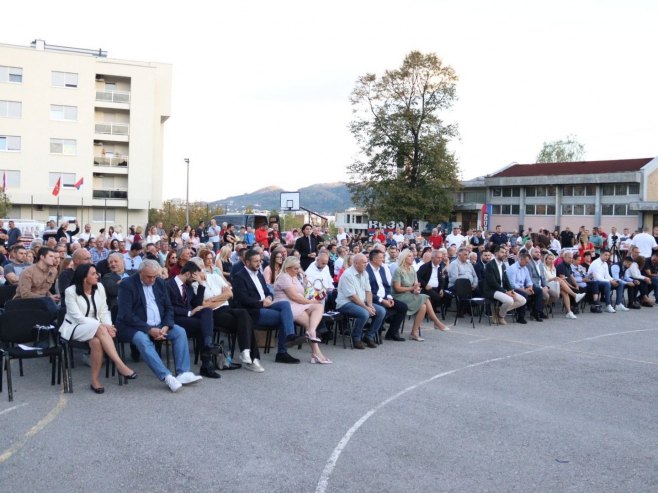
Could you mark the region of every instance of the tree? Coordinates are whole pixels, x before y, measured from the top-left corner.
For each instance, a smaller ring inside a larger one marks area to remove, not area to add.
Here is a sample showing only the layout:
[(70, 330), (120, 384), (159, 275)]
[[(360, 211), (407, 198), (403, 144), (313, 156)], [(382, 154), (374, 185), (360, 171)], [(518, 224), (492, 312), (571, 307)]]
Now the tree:
[(358, 79), (350, 98), (354, 116), (350, 129), (360, 148), (362, 156), (348, 167), (352, 180), (348, 185), (354, 203), (367, 209), (370, 218), (382, 220), (405, 220), (408, 225), (415, 219), (432, 220), (448, 217), (452, 211), (454, 192), (460, 188), (457, 163), (454, 154), (447, 149), (449, 140), (457, 136), (456, 126), (443, 123), (439, 113), (450, 108), (455, 100), (457, 76), (452, 68), (444, 64), (436, 54), (423, 54), (414, 50), (406, 56), (400, 68), (385, 71), (384, 75), (366, 74)]
[[(168, 232), (174, 224), (182, 228), (185, 223), (185, 214), (186, 210), (185, 205), (176, 204), (170, 201), (164, 201), (161, 209), (150, 209), (148, 221), (149, 225), (153, 225), (161, 221)], [(189, 212), (190, 224), (193, 228), (197, 226), (200, 220), (208, 221), (212, 217), (223, 213), (221, 208), (211, 208), (207, 203), (190, 203)]]
[(7, 217), (12, 208), (12, 204), (10, 200), (8, 195), (4, 192), (0, 192), (0, 217)]
[(536, 162), (541, 163), (574, 162), (582, 160), (585, 154), (584, 145), (577, 141), (576, 135), (568, 135), (566, 139), (548, 142), (544, 142), (541, 150), (537, 157)]

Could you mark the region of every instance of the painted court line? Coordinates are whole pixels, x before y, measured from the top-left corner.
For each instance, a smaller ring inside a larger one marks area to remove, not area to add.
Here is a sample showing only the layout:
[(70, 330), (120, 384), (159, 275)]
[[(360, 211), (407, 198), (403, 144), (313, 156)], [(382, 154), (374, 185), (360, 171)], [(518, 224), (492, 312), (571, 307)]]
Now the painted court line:
[[(316, 488), (315, 493), (325, 493), (327, 489), (331, 475), (343, 451), (346, 447), (353, 436), (366, 421), (378, 411), (390, 403), (405, 394), (421, 386), (438, 379), (455, 373), (485, 365), (542, 351), (553, 349), (560, 349), (560, 346), (564, 346), (611, 336), (643, 332), (657, 331), (657, 328), (615, 332), (599, 335), (550, 346), (543, 346), (530, 350), (490, 359), (483, 361), (467, 365), (459, 368), (440, 373), (404, 389), (395, 394), (368, 411), (358, 420), (353, 425), (344, 435), (335, 448), (327, 461), (318, 481)], [(573, 350), (564, 350), (567, 352), (579, 353), (581, 351)], [(597, 356), (606, 357), (606, 355), (593, 354)], [(644, 362), (650, 364), (656, 364), (653, 362)], [(643, 362), (638, 360), (630, 360), (637, 362)], [(625, 359), (623, 358), (613, 358), (616, 359)]]
[(37, 434), (58, 416), (65, 407), (67, 403), (67, 399), (64, 393), (62, 392), (56, 406), (42, 419), (11, 446), (0, 455), (0, 465), (9, 459), (26, 444), (28, 440)]
[(23, 403), (23, 404), (16, 405), (7, 409), (0, 411), (0, 415), (2, 415), (9, 412), (17, 409), (23, 406), (27, 405), (27, 403)]

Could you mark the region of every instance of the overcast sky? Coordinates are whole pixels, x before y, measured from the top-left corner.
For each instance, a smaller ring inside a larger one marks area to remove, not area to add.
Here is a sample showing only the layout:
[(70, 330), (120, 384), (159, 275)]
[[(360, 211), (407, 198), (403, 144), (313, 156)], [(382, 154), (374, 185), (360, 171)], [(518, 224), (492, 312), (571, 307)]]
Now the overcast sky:
[(544, 142), (575, 134), (585, 146), (587, 160), (658, 156), (658, 4), (655, 0), (487, 1), (398, 0), (313, 2), (309, 1), (189, 2), (118, 0), (108, 3), (37, 0), (4, 4), (0, 42), (27, 46), (36, 37), (52, 44), (108, 50), (109, 57), (171, 63), (173, 67), (172, 116), (166, 124), (164, 198), (184, 197), (185, 157), (191, 160), (190, 200), (213, 200), (275, 184), (291, 191), (310, 184), (348, 179), (346, 168), (358, 152), (347, 126), (352, 115), (348, 97), (358, 75), (397, 68), (410, 50), (436, 53), (458, 73), (458, 102), (444, 119), (458, 123), (461, 138), (453, 144), (464, 179), (490, 173), (511, 162), (532, 163)]

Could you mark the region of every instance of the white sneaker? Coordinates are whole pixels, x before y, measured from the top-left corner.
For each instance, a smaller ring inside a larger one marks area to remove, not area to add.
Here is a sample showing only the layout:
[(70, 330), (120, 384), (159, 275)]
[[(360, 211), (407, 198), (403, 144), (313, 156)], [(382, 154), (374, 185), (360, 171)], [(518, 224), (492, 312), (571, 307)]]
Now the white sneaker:
[(607, 305), (606, 308), (606, 312), (611, 313), (616, 313), (616, 310), (611, 306), (613, 305)]
[(586, 293), (579, 293), (581, 294), (577, 294), (575, 298), (577, 304), (578, 303), (586, 296)]
[(566, 318), (571, 319), (577, 319), (577, 317), (572, 313), (574, 312), (570, 311), (566, 314)]
[(179, 375), (177, 375), (176, 379), (180, 384), (185, 385), (197, 382), (203, 379), (203, 377), (196, 375), (189, 371), (183, 373)]
[(263, 370), (264, 372), (264, 369), (260, 363), (260, 360), (256, 358), (256, 359), (253, 360), (253, 364), (257, 367)]
[(176, 391), (182, 387), (182, 385), (172, 374), (166, 376), (164, 380), (165, 384), (169, 387), (171, 391), (175, 393)]
[(252, 364), (252, 360), (250, 355), (250, 351), (251, 350), (247, 349), (240, 353), (240, 358), (242, 363), (248, 365)]
[(257, 359), (253, 359), (253, 363), (244, 365), (245, 369), (258, 373), (261, 373), (265, 371), (263, 367), (260, 364)]
[(615, 310), (618, 311), (630, 311), (630, 309), (629, 309), (622, 304), (619, 304), (615, 306)]

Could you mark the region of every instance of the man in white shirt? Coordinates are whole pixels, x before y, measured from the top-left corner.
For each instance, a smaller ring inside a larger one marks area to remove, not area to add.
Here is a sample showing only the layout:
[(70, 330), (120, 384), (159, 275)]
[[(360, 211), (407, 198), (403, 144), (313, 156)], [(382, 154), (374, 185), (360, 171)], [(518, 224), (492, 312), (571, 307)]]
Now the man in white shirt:
[(395, 240), (398, 247), (399, 249), (404, 242), (405, 238), (401, 228), (397, 227), (394, 236), (393, 234), (393, 239)]
[(340, 227), (342, 228), (338, 228), (338, 232), (336, 236), (337, 241), (339, 245), (341, 244), (342, 240), (343, 240), (347, 239), (347, 235), (344, 230), (344, 228)]
[(637, 246), (641, 255), (646, 259), (648, 259), (651, 257), (653, 250), (658, 250), (658, 245), (655, 239), (649, 232), (649, 227), (644, 227), (643, 232), (635, 235), (631, 243), (633, 246)]
[[(639, 293), (639, 302), (641, 306), (652, 307), (653, 305), (648, 296), (650, 285), (651, 287), (651, 278), (643, 274), (640, 270), (638, 263), (638, 258), (640, 255), (640, 251), (638, 246), (630, 246), (630, 255), (632, 263), (629, 269), (629, 277), (638, 282), (637, 289)], [(638, 300), (629, 300), (629, 305)]]
[(305, 272), (307, 279), (310, 284), (315, 285), (317, 281), (320, 281), (327, 294), (334, 290), (333, 281), (328, 267), (329, 255), (325, 250), (318, 253), (315, 261), (309, 265)]
[(85, 224), (84, 228), (84, 232), (79, 234), (77, 237), (78, 239), (82, 239), (85, 241), (85, 245), (88, 245), (90, 241), (91, 241), (95, 240), (96, 236), (92, 233), (91, 232), (91, 228), (90, 224)]
[(598, 301), (602, 293), (606, 303), (605, 311), (609, 313), (614, 313), (616, 312), (611, 303), (611, 288), (619, 285), (618, 281), (614, 280), (610, 274), (607, 263), (610, 257), (610, 252), (606, 249), (601, 251), (600, 257), (593, 261), (589, 266), (588, 273), (592, 278), (594, 282), (598, 285), (598, 293), (593, 294), (593, 299), (595, 303)]
[(452, 232), (446, 237), (445, 244), (448, 246), (455, 245), (458, 249), (466, 243), (466, 238), (461, 233), (461, 228), (458, 226), (453, 228)]

